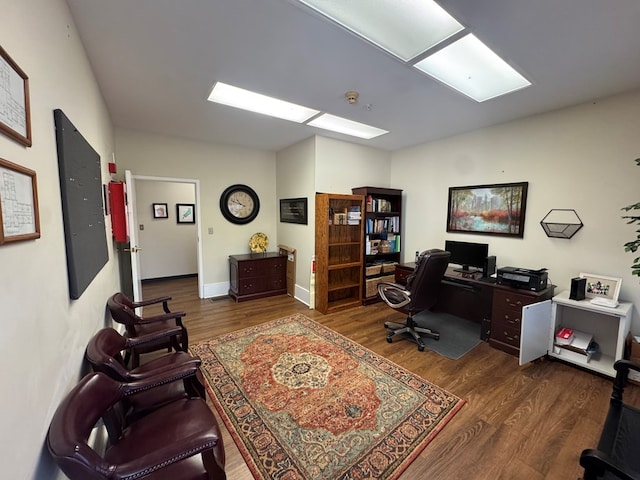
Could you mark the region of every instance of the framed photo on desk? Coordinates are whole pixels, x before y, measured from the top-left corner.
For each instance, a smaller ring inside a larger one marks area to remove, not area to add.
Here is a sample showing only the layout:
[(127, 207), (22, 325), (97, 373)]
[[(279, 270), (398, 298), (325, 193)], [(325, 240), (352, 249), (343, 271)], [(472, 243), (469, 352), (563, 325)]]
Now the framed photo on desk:
[(580, 273), (580, 278), (586, 278), (585, 297), (593, 299), (594, 298), (603, 298), (617, 303), (622, 281), (622, 278), (611, 277), (587, 273)]

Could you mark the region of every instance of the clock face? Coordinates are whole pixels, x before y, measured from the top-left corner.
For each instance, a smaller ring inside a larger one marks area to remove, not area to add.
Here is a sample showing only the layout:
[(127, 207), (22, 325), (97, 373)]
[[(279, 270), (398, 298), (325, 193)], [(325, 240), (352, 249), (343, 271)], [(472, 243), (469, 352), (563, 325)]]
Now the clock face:
[(220, 208), (222, 213), (225, 218), (233, 223), (240, 224), (250, 223), (257, 215), (259, 211), (259, 200), (257, 195), (254, 190), (247, 186), (238, 184), (228, 187), (223, 193), (220, 198)]

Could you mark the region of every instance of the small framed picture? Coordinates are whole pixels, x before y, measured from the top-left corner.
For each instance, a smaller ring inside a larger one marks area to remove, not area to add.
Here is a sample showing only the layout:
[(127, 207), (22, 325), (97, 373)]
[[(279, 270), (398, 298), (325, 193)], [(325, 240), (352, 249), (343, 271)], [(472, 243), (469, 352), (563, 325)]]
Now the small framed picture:
[(588, 298), (603, 298), (617, 303), (622, 281), (622, 278), (611, 277), (587, 273), (580, 273), (580, 277), (586, 279), (585, 296)]
[(191, 224), (195, 223), (195, 204), (176, 204), (176, 208), (177, 222), (179, 224), (185, 223), (187, 224)]
[(168, 207), (167, 203), (153, 203), (152, 206), (153, 214), (153, 218), (164, 219), (168, 218)]

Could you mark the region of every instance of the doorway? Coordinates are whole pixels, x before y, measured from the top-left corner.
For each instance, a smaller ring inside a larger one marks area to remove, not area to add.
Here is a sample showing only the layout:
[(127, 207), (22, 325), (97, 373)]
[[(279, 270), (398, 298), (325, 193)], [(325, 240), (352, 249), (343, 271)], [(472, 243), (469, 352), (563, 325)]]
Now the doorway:
[[(141, 292), (141, 282), (145, 275), (142, 267), (146, 267), (147, 277), (151, 266), (152, 275), (163, 275), (163, 268), (172, 268), (165, 265), (160, 268), (153, 268), (153, 262), (145, 253), (153, 255), (157, 258), (168, 258), (179, 261), (181, 255), (186, 263), (192, 262), (190, 257), (194, 256), (197, 273), (198, 297), (204, 298), (202, 251), (200, 236), (201, 217), (200, 212), (200, 195), (199, 180), (178, 178), (134, 175), (129, 176), (131, 185), (127, 185), (128, 216), (131, 263), (137, 267), (130, 269), (134, 291)], [(168, 257), (164, 254), (157, 255), (163, 248), (158, 239), (165, 241), (166, 232), (176, 235), (174, 243), (181, 246), (173, 250)], [(178, 204), (182, 209), (185, 204), (194, 206), (192, 222), (185, 222), (184, 218), (178, 219), (177, 214)], [(166, 204), (166, 215), (156, 215), (154, 208), (159, 204)], [(180, 238), (187, 239), (187, 244), (180, 243)], [(161, 235), (156, 234), (165, 227), (165, 233)], [(188, 238), (193, 238), (193, 245), (189, 242)], [(182, 192), (171, 196), (171, 192)], [(163, 192), (150, 194), (147, 192)], [(189, 236), (190, 229), (193, 236)]]

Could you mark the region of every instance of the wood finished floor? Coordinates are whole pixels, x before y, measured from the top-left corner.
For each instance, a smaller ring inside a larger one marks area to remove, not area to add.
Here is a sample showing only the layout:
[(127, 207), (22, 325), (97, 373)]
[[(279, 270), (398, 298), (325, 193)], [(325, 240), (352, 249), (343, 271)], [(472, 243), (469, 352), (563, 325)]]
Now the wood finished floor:
[[(456, 362), (429, 351), (419, 352), (414, 344), (403, 340), (387, 343), (383, 323), (388, 320), (403, 320), (402, 316), (380, 303), (325, 316), (286, 295), (239, 303), (227, 298), (216, 300), (198, 298), (196, 278), (146, 283), (143, 287), (143, 298), (150, 298), (162, 295), (172, 295), (171, 309), (186, 311), (185, 324), (189, 333), (189, 343), (196, 343), (225, 333), (296, 313), (302, 313), (458, 396), (468, 402), (401, 476), (400, 480), (496, 479), (559, 480), (580, 478), (579, 456), (582, 449), (595, 447), (606, 414), (611, 388), (611, 380), (557, 361), (543, 360), (520, 368), (516, 358), (493, 348), (483, 342)], [(228, 432), (221, 421), (227, 458), (225, 469), (230, 480), (253, 480), (252, 476)], [(631, 385), (625, 389), (625, 400), (640, 405), (640, 387)], [(145, 310), (146, 316), (155, 310)]]

